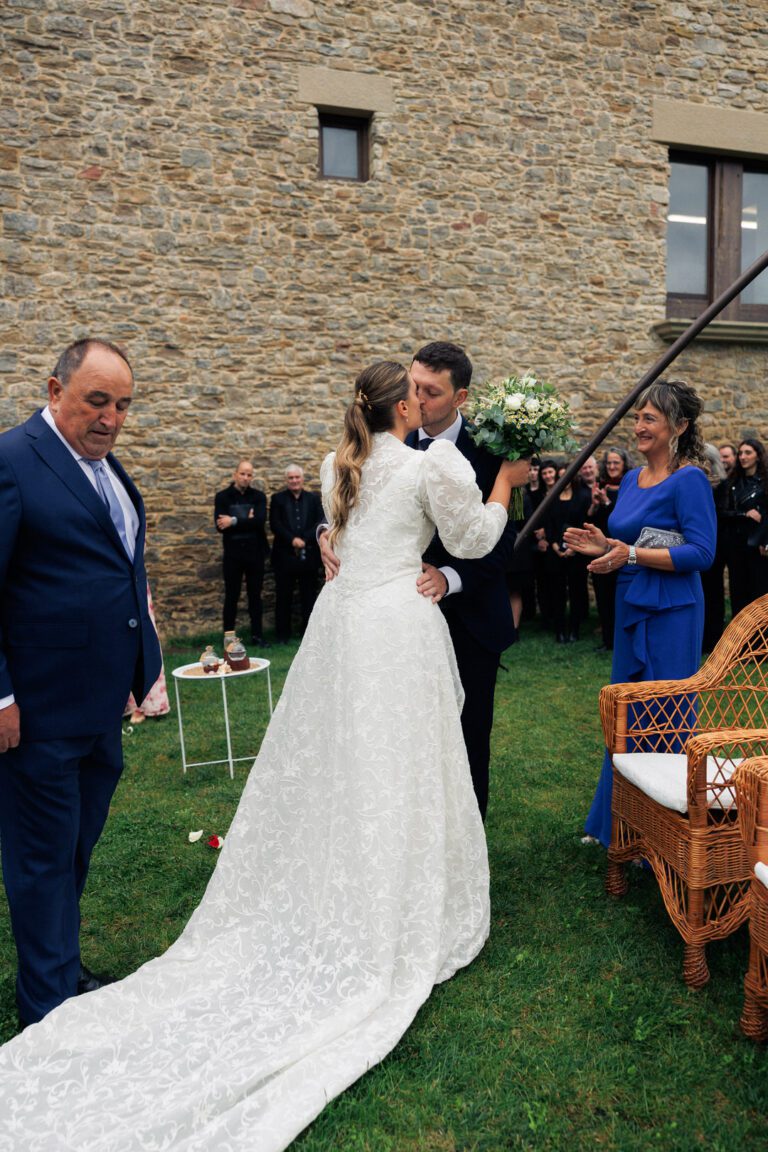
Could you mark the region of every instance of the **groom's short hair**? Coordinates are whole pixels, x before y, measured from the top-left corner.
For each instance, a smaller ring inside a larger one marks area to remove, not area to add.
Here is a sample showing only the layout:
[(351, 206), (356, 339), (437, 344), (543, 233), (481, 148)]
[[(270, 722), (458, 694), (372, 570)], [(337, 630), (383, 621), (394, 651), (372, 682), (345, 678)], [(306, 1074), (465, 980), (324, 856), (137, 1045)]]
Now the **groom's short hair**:
[(413, 359), (433, 371), (438, 372), (449, 370), (451, 374), (451, 379), (454, 392), (462, 388), (468, 389), (471, 381), (472, 371), (472, 363), (462, 347), (449, 342), (433, 342), (424, 346), (415, 353)]

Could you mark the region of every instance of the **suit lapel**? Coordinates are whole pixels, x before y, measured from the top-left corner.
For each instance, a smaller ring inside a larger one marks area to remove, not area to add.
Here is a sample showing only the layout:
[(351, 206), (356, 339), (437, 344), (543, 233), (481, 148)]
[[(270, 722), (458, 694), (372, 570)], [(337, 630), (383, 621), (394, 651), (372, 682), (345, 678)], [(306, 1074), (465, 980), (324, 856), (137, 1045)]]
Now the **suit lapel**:
[[(79, 464), (40, 414), (36, 413), (27, 423), (26, 430), (33, 442), (32, 447), (45, 464), (90, 513), (119, 550), (128, 562), (128, 556), (107, 508), (99, 495), (84, 474)], [(136, 505), (138, 493), (120, 465), (109, 455), (109, 462), (121, 478)], [(143, 517), (139, 511), (141, 546), (143, 550)], [(141, 555), (137, 538), (135, 555)]]
[(468, 433), (466, 425), (466, 421), (462, 417), (462, 425), (456, 441), (456, 446), (463, 455), (474, 465), (478, 455), (477, 446)]

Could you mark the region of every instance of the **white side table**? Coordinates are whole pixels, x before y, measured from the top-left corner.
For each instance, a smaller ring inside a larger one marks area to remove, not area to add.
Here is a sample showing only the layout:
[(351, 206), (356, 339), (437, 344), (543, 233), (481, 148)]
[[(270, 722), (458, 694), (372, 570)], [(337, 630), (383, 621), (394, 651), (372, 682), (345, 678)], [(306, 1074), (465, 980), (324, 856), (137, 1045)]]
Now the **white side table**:
[[(236, 678), (249, 676), (266, 671), (270, 717), (273, 709), (270, 667), (270, 660), (250, 658), (250, 668), (234, 671), (221, 675), (217, 673), (204, 673), (199, 662), (187, 664), (173, 670), (181, 747), (183, 773), (186, 774), (187, 768), (207, 765), (228, 763), (230, 778), (234, 779), (234, 763), (244, 760), (254, 760), (256, 754), (233, 758), (227, 697), (227, 682)], [(224, 720), (228, 755), (226, 759), (201, 762), (187, 762), (179, 687), (181, 681), (197, 685), (221, 683)]]

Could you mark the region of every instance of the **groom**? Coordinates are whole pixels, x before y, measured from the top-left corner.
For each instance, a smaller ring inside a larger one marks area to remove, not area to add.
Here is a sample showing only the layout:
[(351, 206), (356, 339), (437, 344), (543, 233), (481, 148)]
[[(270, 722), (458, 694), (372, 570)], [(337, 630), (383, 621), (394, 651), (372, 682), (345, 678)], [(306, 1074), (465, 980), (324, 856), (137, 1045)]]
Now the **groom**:
[[(490, 748), (496, 678), (502, 652), (517, 639), (505, 580), (517, 533), (510, 523), (493, 551), (481, 559), (461, 560), (449, 555), (437, 533), (424, 556), (423, 571), (416, 584), (422, 594), (439, 600), (451, 635), (465, 697), (461, 721), (478, 806), (484, 821), (488, 803)], [(409, 435), (406, 444), (426, 451), (435, 439), (450, 439), (471, 464), (485, 501), (489, 495), (502, 460), (473, 443), (460, 412), (471, 382), (472, 364), (461, 347), (447, 342), (431, 342), (415, 353), (410, 372), (418, 390), (423, 428)]]

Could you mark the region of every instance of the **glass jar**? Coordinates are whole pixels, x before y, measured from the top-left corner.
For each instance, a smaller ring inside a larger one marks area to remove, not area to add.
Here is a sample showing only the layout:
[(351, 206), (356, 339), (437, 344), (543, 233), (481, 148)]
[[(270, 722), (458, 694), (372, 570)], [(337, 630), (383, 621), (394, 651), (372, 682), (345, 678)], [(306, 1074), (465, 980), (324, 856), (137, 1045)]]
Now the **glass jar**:
[(245, 647), (236, 635), (233, 640), (227, 645), (225, 652), (225, 658), (233, 671), (248, 669), (251, 665)]
[(220, 662), (219, 658), (213, 650), (213, 646), (207, 645), (200, 658), (200, 663), (205, 674), (217, 673)]

